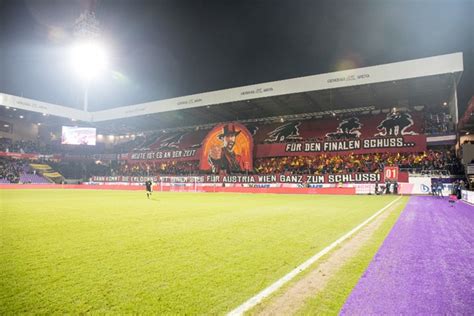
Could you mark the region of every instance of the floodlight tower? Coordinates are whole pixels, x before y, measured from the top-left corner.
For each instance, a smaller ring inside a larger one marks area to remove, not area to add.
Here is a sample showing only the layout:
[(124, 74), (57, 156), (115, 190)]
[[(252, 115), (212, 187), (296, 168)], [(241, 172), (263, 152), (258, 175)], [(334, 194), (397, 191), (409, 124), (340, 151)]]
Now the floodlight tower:
[(92, 81), (99, 73), (105, 69), (107, 62), (106, 53), (104, 48), (100, 41), (100, 24), (95, 15), (95, 10), (96, 0), (87, 0), (82, 2), (87, 5), (75, 22), (74, 27), (74, 36), (75, 40), (71, 48), (71, 62), (76, 72), (80, 77), (84, 86), (84, 92), (83, 107), (84, 111), (88, 111), (88, 100), (89, 88)]

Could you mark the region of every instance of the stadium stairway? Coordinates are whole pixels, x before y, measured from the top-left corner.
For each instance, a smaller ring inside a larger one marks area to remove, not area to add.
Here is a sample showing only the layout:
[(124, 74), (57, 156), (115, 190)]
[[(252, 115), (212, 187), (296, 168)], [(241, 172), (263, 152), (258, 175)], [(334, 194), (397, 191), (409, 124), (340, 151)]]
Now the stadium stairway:
[[(36, 170), (36, 175), (29, 175), (32, 176), (38, 176), (38, 175), (52, 183), (61, 183), (64, 179), (64, 177), (58, 172), (52, 169), (49, 165), (45, 164), (30, 164), (30, 167), (34, 170)], [(37, 183), (39, 182), (35, 182), (33, 183)]]

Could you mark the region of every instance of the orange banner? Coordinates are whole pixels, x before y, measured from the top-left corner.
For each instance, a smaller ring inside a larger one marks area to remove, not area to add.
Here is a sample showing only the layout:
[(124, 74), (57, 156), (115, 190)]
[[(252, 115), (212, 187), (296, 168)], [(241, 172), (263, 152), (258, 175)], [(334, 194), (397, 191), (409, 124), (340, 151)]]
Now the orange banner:
[(200, 170), (210, 170), (215, 173), (223, 172), (232, 173), (250, 171), (253, 169), (253, 140), (252, 136), (245, 126), (239, 123), (228, 123), (218, 125), (211, 130), (206, 137), (203, 143), (201, 153)]

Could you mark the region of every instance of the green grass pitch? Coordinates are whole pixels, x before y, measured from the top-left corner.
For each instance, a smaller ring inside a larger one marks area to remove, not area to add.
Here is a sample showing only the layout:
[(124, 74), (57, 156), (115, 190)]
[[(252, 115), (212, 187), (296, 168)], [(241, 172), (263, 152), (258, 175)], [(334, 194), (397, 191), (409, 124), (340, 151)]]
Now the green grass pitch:
[(236, 307), (356, 226), (395, 198), (388, 196), (344, 196), (184, 193), (155, 193), (149, 201), (143, 191), (34, 190), (0, 190), (0, 314), (35, 313), (101, 313), (105, 312), (159, 314), (222, 314)]

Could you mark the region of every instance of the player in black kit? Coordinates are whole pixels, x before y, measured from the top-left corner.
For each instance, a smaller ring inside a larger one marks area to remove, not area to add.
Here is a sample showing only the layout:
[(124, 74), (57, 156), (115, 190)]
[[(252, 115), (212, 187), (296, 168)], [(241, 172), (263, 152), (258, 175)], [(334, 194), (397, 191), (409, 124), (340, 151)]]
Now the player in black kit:
[(145, 183), (146, 189), (147, 198), (149, 199), (152, 193), (152, 182), (151, 180), (147, 180)]

